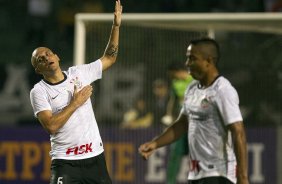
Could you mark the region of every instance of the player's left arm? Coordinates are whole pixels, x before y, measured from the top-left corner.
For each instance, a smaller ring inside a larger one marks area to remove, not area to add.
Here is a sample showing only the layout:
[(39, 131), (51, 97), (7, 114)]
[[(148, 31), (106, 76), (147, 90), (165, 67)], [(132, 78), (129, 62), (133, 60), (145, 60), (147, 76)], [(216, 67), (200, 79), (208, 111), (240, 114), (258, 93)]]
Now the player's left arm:
[(108, 44), (107, 45), (104, 53), (102, 57), (100, 58), (102, 62), (102, 69), (105, 70), (115, 63), (117, 56), (118, 52), (119, 36), (119, 29), (121, 24), (122, 6), (120, 2), (120, 0), (116, 0), (115, 8), (114, 17), (112, 28)]
[(228, 125), (229, 130), (231, 131), (232, 137), (234, 144), (234, 149), (237, 162), (237, 184), (249, 184), (248, 179), (248, 167), (247, 148), (246, 138), (245, 129), (242, 121), (241, 121)]

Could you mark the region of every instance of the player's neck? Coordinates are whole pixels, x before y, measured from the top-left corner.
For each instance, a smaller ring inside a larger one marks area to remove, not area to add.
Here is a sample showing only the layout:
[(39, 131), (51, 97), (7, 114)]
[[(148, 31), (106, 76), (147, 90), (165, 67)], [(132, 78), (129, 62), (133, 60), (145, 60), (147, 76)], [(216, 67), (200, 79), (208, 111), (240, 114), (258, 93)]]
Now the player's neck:
[(61, 70), (57, 70), (57, 71), (51, 74), (48, 74), (44, 75), (44, 80), (48, 81), (48, 82), (53, 84), (58, 83), (59, 83), (59, 82), (64, 80), (64, 75), (62, 71)]
[(212, 85), (217, 78), (218, 78), (219, 74), (217, 70), (213, 72), (207, 73), (206, 77), (202, 80), (200, 81), (202, 88), (206, 88)]

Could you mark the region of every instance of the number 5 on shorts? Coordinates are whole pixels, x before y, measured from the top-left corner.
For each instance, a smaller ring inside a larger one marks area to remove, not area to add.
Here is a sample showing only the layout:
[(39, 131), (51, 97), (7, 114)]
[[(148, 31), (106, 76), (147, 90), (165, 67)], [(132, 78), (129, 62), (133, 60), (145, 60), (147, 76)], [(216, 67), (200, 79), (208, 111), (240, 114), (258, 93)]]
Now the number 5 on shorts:
[(63, 180), (62, 182), (63, 178), (64, 177), (58, 177), (57, 184), (63, 184)]

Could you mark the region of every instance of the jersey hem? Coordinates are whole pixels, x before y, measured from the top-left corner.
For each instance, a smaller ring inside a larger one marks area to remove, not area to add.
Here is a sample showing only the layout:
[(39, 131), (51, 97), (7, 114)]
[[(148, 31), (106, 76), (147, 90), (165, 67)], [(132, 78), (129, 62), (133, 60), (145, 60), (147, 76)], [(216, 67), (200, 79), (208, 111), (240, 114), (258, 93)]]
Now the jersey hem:
[(209, 177), (223, 177), (229, 180), (234, 183), (238, 182), (236, 180), (236, 179), (228, 177), (228, 176), (216, 173), (212, 172), (214, 173), (204, 174), (201, 175), (196, 177), (196, 176), (194, 177), (188, 176), (188, 180), (197, 180)]
[(54, 156), (50, 159), (52, 160), (56, 159), (71, 160), (78, 160), (91, 158), (99, 155), (104, 152), (104, 149), (101, 150), (92, 154), (88, 154), (84, 156), (79, 157), (77, 156), (64, 157), (58, 156)]

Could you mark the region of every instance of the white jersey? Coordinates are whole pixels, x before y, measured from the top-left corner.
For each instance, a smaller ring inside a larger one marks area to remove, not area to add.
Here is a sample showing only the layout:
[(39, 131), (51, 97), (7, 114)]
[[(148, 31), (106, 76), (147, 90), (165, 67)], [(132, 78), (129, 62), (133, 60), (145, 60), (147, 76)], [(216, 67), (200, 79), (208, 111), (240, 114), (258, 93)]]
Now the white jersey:
[[(50, 154), (52, 159), (65, 159), (72, 160), (90, 158), (99, 155), (104, 151), (102, 142), (93, 110), (90, 98), (75, 111), (64, 125), (54, 135), (50, 135), (51, 149)], [(89, 64), (71, 67), (66, 71), (63, 72), (66, 79), (56, 84), (51, 84), (43, 80), (37, 83), (31, 91), (30, 96), (31, 102), (35, 116), (40, 112), (46, 110), (50, 110), (54, 114), (61, 112), (70, 102), (72, 98), (74, 90), (74, 85), (76, 85), (78, 90), (85, 86), (102, 77), (102, 65), (101, 60), (98, 60)]]
[(214, 81), (212, 85), (204, 89), (200, 89), (198, 81), (193, 81), (188, 87), (185, 94), (184, 104), (180, 113), (187, 115), (189, 124), (188, 131), (189, 151), (191, 162), (188, 178), (189, 180), (193, 180), (207, 177), (218, 176), (222, 176), (227, 178), (236, 184), (236, 160), (230, 131), (228, 131), (226, 126), (239, 121), (242, 121), (242, 116), (239, 107), (239, 100), (237, 92), (227, 79), (221, 76)]

